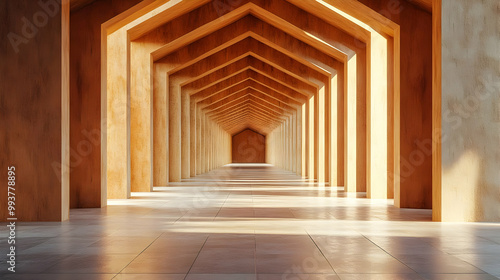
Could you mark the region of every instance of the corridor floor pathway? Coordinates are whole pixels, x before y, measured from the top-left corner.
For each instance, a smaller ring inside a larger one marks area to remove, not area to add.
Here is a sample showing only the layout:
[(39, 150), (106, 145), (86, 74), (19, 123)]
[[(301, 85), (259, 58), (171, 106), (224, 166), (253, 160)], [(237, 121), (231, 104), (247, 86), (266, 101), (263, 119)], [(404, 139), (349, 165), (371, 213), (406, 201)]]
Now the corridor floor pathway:
[(165, 187), (156, 187), (154, 193), (133, 193), (133, 198), (128, 200), (109, 200), (107, 209), (72, 209), (70, 221), (61, 223), (22, 223), (17, 229), (16, 273), (7, 272), (6, 266), (7, 230), (4, 222), (1, 228), (0, 247), (2, 253), (0, 279), (53, 279), (88, 280), (94, 279), (181, 280), (256, 280), (381, 279), (483, 280), (500, 278), (500, 224), (432, 223), (430, 210), (397, 209), (391, 201), (366, 199), (361, 192), (350, 198), (341, 188), (320, 186), (269, 165), (232, 164), (192, 179)]

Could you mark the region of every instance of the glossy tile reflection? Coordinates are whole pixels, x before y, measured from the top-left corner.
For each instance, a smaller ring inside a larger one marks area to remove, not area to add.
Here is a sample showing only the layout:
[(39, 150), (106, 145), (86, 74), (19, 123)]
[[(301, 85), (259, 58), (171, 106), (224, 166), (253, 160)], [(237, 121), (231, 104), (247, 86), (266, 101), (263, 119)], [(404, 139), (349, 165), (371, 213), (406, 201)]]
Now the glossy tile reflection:
[(185, 279), (189, 280), (304, 279), (370, 279), (487, 280), (500, 278), (500, 225), (473, 223), (432, 223), (430, 210), (398, 209), (391, 205), (392, 201), (376, 200), (347, 196), (341, 188), (320, 186), (305, 181), (291, 173), (266, 165), (230, 165), (204, 175), (165, 187), (157, 187), (153, 193), (135, 193), (132, 200), (110, 200), (107, 209), (75, 209), (71, 211), (71, 221), (62, 223), (21, 223), (18, 230), (16, 274), (6, 273), (6, 232), (4, 223), (1, 230), (1, 279)]

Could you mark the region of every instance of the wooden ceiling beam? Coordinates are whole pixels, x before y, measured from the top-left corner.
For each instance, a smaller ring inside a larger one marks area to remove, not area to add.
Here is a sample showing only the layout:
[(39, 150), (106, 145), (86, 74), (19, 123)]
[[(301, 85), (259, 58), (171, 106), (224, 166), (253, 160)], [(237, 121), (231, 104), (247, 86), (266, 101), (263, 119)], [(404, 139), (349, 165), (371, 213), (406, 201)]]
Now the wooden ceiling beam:
[(270, 89), (263, 88), (263, 90), (267, 90), (269, 92), (264, 92), (256, 89), (251, 86), (259, 84), (249, 79), (235, 87), (229, 90), (223, 91), (220, 95), (218, 94), (210, 98), (197, 103), (201, 108), (212, 109), (217, 108), (236, 98), (234, 95), (237, 94), (241, 94), (242, 89), (250, 89), (258, 96), (264, 95), (269, 98), (269, 101), (276, 103), (277, 102), (286, 109), (292, 110), (297, 107), (302, 105), (297, 102), (291, 102), (295, 101), (281, 94), (277, 94)]
[(244, 81), (250, 79), (256, 82), (272, 89), (280, 93), (285, 94), (290, 98), (301, 104), (305, 103), (308, 99), (307, 94), (303, 92), (298, 91), (286, 84), (280, 81), (267, 76), (265, 74), (257, 73), (253, 68), (249, 67), (243, 72), (241, 72), (220, 81), (218, 83), (194, 93), (192, 93), (191, 97), (194, 97), (197, 101), (212, 97), (220, 92)]

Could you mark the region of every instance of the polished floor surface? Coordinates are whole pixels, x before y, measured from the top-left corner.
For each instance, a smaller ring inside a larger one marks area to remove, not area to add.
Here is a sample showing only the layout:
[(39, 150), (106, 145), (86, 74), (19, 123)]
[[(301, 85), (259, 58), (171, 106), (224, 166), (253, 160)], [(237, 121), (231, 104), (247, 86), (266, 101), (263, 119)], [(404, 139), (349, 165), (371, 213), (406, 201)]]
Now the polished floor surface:
[(131, 200), (110, 200), (107, 209), (71, 209), (71, 221), (60, 223), (22, 223), (17, 229), (17, 261), (15, 274), (6, 271), (7, 229), (2, 222), (0, 242), (0, 279), (63, 279), (78, 280), (105, 279), (228, 280), (261, 280), (376, 279), (483, 280), (500, 278), (500, 224), (458, 223), (432, 223), (430, 210), (396, 209), (390, 201), (365, 199), (361, 193), (350, 198), (339, 188), (326, 187), (306, 182), (291, 173), (266, 165), (230, 165), (184, 182), (156, 188), (154, 193), (134, 193)]

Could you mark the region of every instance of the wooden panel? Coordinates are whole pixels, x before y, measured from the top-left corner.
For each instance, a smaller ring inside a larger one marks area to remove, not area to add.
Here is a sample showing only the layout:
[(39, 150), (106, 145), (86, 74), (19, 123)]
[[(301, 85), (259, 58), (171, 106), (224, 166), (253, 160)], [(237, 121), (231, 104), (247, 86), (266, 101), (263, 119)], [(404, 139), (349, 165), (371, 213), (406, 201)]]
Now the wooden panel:
[(101, 183), (107, 185), (107, 190), (108, 198), (115, 199), (125, 199), (130, 197), (130, 112), (128, 87), (127, 78), (129, 75), (129, 67), (127, 67), (127, 48), (120, 43), (127, 39), (127, 34), (124, 30), (120, 30), (109, 35), (105, 51), (106, 55), (106, 61), (112, 61), (102, 71), (106, 81), (103, 87), (102, 92), (101, 106), (105, 108), (101, 112), (106, 114), (106, 121), (104, 122), (107, 139), (102, 150), (103, 156), (102, 169), (106, 174)]
[(232, 137), (232, 163), (265, 163), (265, 136), (258, 133), (254, 131), (247, 129), (237, 134)]
[[(432, 164), (430, 148), (432, 136), (432, 73), (431, 69), (432, 61), (431, 15), (424, 10), (420, 9), (405, 1), (396, 6), (390, 6), (391, 1), (365, 0), (357, 0), (365, 5), (389, 18), (400, 26), (401, 41), (400, 46), (400, 79), (394, 82), (401, 81), (400, 88), (401, 96), (395, 96), (396, 105), (402, 113), (395, 113), (394, 118), (399, 120), (399, 127), (395, 127), (395, 139), (399, 139), (400, 154), (395, 155), (395, 171), (390, 175), (394, 174), (396, 187), (395, 194), (395, 205), (400, 207), (415, 208), (431, 208), (431, 192)], [(423, 162), (419, 159), (423, 155)], [(398, 144), (394, 142), (396, 149)]]
[(401, 157), (400, 162), (401, 166), (400, 179), (400, 208), (417, 208), (432, 209), (432, 100), (433, 96), (432, 81), (432, 16), (423, 10), (407, 5), (402, 12), (401, 17), (401, 93), (400, 102), (401, 113), (400, 118), (400, 153)]
[[(2, 170), (0, 177), (5, 187), (0, 194), (0, 205), (7, 207), (7, 171), (10, 166), (15, 166), (16, 198), (16, 206), (15, 217), (20, 221), (61, 221), (69, 218), (69, 169), (70, 165), (69, 142), (69, 2), (65, 0), (62, 5), (50, 8), (55, 12), (50, 16), (41, 9), (36, 0), (0, 1), (0, 17), (4, 21), (0, 26), (0, 36), (4, 38), (0, 44), (0, 166)], [(31, 23), (35, 13), (42, 13), (48, 18), (46, 23), (36, 31), (21, 19), (26, 16)], [(0, 220), (5, 222), (8, 215), (5, 207), (0, 213)]]
[(191, 100), (188, 95), (188, 99), (190, 99), (190, 154), (190, 177), (192, 177), (196, 176), (197, 171), (196, 170), (196, 155), (197, 151), (196, 149), (197, 143), (196, 145), (197, 137), (197, 129), (196, 108), (197, 106), (195, 100), (191, 98)]
[(442, 140), (441, 136), (442, 126), (442, 57), (442, 30), (441, 13), (442, 5), (441, 0), (433, 0), (432, 31), (432, 44), (433, 48), (432, 65), (432, 86), (433, 90), (432, 99), (432, 174), (432, 215), (433, 221), (442, 221), (442, 179), (441, 175), (442, 169), (442, 160), (441, 156), (442, 150), (441, 146)]
[(101, 96), (100, 92), (101, 84), (101, 52), (99, 51), (101, 43), (101, 24), (120, 13), (140, 2), (139, 0), (115, 1), (107, 0), (93, 3), (71, 13), (71, 97), (71, 134), (70, 141), (71, 149), (76, 151), (84, 146), (90, 148), (75, 159), (79, 164), (72, 165), (72, 171), (70, 175), (71, 208), (100, 207), (106, 206), (106, 194), (101, 195), (101, 141), (100, 137), (101, 131)]
[(71, 12), (73, 12), (82, 8), (85, 6), (90, 4), (96, 1), (97, 0), (70, 0), (70, 8)]
[(154, 43), (142, 40), (138, 40), (131, 43), (129, 47), (129, 66), (130, 72), (129, 77), (130, 83), (128, 89), (130, 96), (130, 147), (131, 192), (148, 192), (152, 191), (153, 183), (152, 173), (153, 153), (152, 149), (153, 139), (153, 121), (151, 112), (153, 107), (152, 103), (153, 99), (152, 90), (153, 75), (151, 67), (149, 49), (154, 47)]
[(181, 98), (181, 137), (182, 141), (181, 143), (182, 147), (181, 152), (181, 162), (182, 166), (181, 173), (182, 179), (186, 179), (190, 178), (191, 166), (190, 162), (191, 158), (190, 156), (191, 144), (191, 127), (190, 129), (191, 124), (190, 117), (191, 117), (190, 110), (191, 107), (190, 96), (184, 93)]
[(167, 94), (167, 88), (165, 65), (160, 63), (154, 65), (154, 71), (153, 114), (153, 125), (154, 123), (153, 132), (153, 186), (167, 186), (169, 176), (168, 173), (169, 146), (168, 139), (169, 106), (169, 97)]
[(432, 13), (433, 7), (432, 9), (433, 1), (434, 0), (406, 0), (422, 8), (428, 12)]

